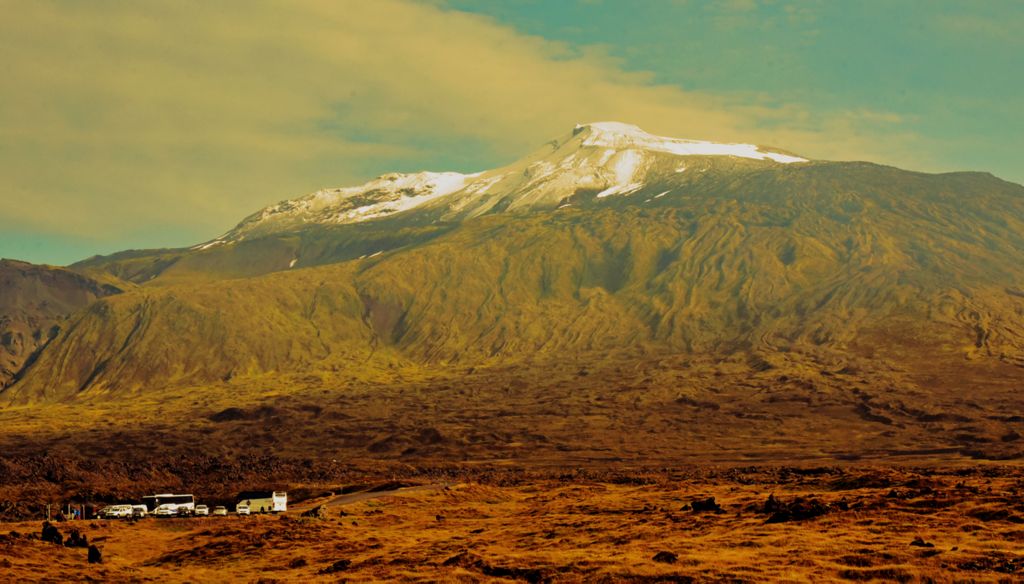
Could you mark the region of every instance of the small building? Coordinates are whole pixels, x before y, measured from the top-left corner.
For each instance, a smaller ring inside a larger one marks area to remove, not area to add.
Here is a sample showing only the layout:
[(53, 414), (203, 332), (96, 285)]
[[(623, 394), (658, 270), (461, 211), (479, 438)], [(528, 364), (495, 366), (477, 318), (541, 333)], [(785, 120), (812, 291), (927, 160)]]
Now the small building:
[(287, 510), (287, 493), (282, 491), (246, 491), (238, 494), (236, 505), (247, 505), (251, 513), (272, 513), (283, 512)]

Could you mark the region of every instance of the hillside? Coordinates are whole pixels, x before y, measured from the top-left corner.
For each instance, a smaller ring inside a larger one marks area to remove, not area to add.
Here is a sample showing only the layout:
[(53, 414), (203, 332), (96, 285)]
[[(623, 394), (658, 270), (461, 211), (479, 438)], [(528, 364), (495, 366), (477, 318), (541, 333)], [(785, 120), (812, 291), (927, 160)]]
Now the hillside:
[(0, 389), (10, 385), (19, 374), (58, 333), (65, 319), (97, 299), (119, 293), (121, 289), (110, 283), (105, 283), (64, 269), (10, 260), (0, 260)]
[(571, 207), (604, 208), (645, 203), (657, 206), (662, 198), (676, 191), (709, 189), (746, 172), (808, 161), (748, 144), (721, 144), (653, 136), (634, 126), (607, 122), (582, 125), (508, 166), (472, 174), (424, 172), (409, 174), (389, 173), (360, 186), (324, 189), (297, 199), (283, 201), (252, 214), (222, 236), (187, 249), (127, 252), (86, 260), (73, 267), (87, 271), (105, 271), (137, 283), (162, 283), (181, 279), (238, 277), (354, 259), (426, 241), (453, 229), (467, 219), (494, 214), (523, 214)]
[[(128, 253), (81, 263), (75, 269), (112, 274), (147, 285), (129, 293), (95, 303), (56, 338), (21, 382), (3, 394), (5, 401), (36, 402), (93, 394), (130, 393), (268, 374), (316, 372), (391, 379), (394, 371), (443, 372), (450, 368), (525, 362), (625, 363), (672, 354), (726, 357), (744, 354), (754, 368), (807, 356), (832, 362), (882, 359), (916, 369), (922, 355), (941, 354), (953, 359), (1024, 365), (1024, 188), (982, 173), (922, 174), (866, 163), (808, 161), (782, 153), (777, 161), (755, 147), (709, 153), (708, 146), (682, 154), (648, 136), (584, 126), (518, 163), (440, 186), (436, 179), (385, 177), (363, 188), (339, 189), (337, 200), (318, 194), (260, 212), (223, 237), (191, 249)], [(419, 188), (427, 199), (384, 214), (381, 209), (396, 197), (414, 198)], [(352, 218), (354, 196), (380, 216)], [(405, 185), (397, 191), (380, 188), (380, 181)], [(542, 178), (523, 170), (546, 168)], [(340, 222), (332, 208), (348, 209)]]

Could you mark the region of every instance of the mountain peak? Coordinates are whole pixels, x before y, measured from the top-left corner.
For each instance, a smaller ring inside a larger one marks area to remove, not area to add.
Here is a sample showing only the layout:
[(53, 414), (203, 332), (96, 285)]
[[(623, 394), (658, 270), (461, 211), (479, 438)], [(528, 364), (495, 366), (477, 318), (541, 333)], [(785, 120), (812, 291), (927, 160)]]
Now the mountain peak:
[(758, 146), (752, 144), (734, 143), (719, 143), (659, 136), (651, 134), (635, 125), (612, 121), (605, 121), (576, 125), (572, 133), (574, 137), (582, 136), (582, 145), (615, 149), (627, 149), (631, 148), (663, 152), (683, 156), (733, 156), (761, 160), (770, 160), (781, 163), (807, 162), (806, 158), (763, 150)]
[(577, 135), (586, 131), (596, 132), (615, 133), (627, 135), (650, 135), (636, 125), (612, 121), (605, 121), (603, 122), (594, 122), (582, 124), (576, 124), (572, 134)]
[[(659, 186), (658, 196), (680, 185), (685, 168), (709, 167), (730, 158), (755, 160), (768, 165), (807, 162), (804, 158), (765, 149), (751, 144), (721, 143), (656, 136), (635, 125), (612, 121), (577, 124), (570, 135), (564, 136), (522, 159), (504, 167), (472, 174), (445, 172), (394, 173), (382, 175), (360, 186), (324, 189), (300, 198), (280, 202), (251, 215), (222, 237), (193, 248), (201, 250), (257, 235), (295, 230), (311, 224), (338, 224), (355, 223), (388, 217), (416, 209), (431, 214), (429, 220), (457, 220), (489, 213), (558, 208), (587, 197), (602, 201), (612, 195), (633, 195)], [(698, 157), (704, 159), (684, 161), (680, 157)]]

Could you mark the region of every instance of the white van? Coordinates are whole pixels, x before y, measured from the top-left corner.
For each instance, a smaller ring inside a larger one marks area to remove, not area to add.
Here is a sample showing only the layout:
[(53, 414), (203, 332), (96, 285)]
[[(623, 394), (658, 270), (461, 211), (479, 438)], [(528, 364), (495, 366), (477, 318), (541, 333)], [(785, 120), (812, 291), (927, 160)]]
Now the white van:
[(133, 516), (133, 506), (128, 504), (119, 504), (117, 505), (112, 505), (104, 508), (101, 512), (103, 517), (109, 519), (116, 519), (127, 518)]

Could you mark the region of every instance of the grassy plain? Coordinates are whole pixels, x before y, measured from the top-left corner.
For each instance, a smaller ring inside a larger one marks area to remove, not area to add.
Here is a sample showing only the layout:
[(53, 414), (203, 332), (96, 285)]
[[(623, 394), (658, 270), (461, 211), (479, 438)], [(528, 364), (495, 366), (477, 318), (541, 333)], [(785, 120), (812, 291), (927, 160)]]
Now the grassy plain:
[[(1011, 467), (979, 466), (937, 470), (817, 467), (645, 472), (589, 478), (583, 475), (541, 478), (520, 484), (461, 482), (327, 507), (326, 519), (302, 518), (299, 511), (329, 499), (306, 501), (287, 515), (138, 521), (134, 524), (109, 521), (62, 523), (61, 530), (77, 527), (104, 551), (103, 565), (87, 565), (85, 550), (59, 547), (26, 537), (39, 529), (39, 521), (0, 524), (0, 564), (9, 578), (43, 581), (240, 582), (361, 581), (453, 582), (501, 581), (558, 582), (746, 582), (781, 581), (1012, 582), (1024, 577), (1024, 473)], [(786, 521), (764, 509), (769, 494), (787, 506), (798, 500), (820, 504), (820, 516)], [(694, 512), (689, 505), (714, 496), (722, 512)]]
[[(668, 357), (600, 367), (572, 362), (546, 367), (493, 366), (441, 375), (406, 371), (391, 382), (299, 375), (227, 381), (220, 385), (0, 410), (0, 565), (9, 577), (54, 581), (452, 581), (791, 581), (1021, 581), (1024, 544), (1024, 471), (1020, 466), (1024, 420), (1019, 411), (1020, 368), (999, 363), (943, 360), (915, 370), (820, 362)], [(286, 516), (78, 524), (105, 555), (102, 566), (89, 566), (83, 549), (60, 548), (25, 537), (38, 532), (45, 503), (121, 501), (157, 491), (192, 491), (208, 504), (228, 504), (239, 489), (264, 487), (289, 490), (296, 512)], [(330, 507), (326, 520), (299, 518), (297, 513), (337, 493), (367, 490), (386, 483), (439, 486)], [(764, 507), (770, 494), (813, 515), (776, 523)], [(694, 512), (685, 506), (713, 496), (724, 512)], [(672, 564), (653, 560), (660, 551), (676, 555)]]

